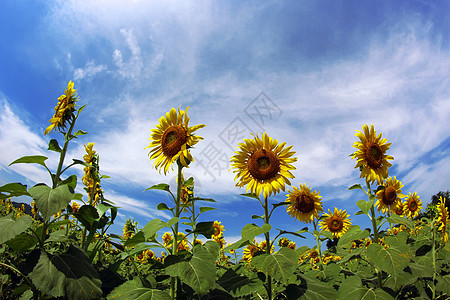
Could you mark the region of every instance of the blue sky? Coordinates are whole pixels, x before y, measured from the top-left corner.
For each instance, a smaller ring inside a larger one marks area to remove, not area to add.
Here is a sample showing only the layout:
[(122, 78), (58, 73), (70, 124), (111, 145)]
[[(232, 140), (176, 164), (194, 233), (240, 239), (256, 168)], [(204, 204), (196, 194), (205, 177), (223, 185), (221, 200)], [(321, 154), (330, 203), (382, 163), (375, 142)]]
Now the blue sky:
[[(404, 182), (403, 194), (416, 191), (425, 203), (429, 203), (431, 195), (450, 188), (450, 84), (449, 5), (444, 2), (410, 1), (182, 1), (21, 1), (5, 0), (0, 4), (0, 184), (16, 181), (32, 186), (36, 183), (49, 181), (44, 169), (27, 165), (7, 165), (18, 157), (37, 154), (50, 156), (49, 165), (56, 169), (57, 157), (45, 151), (50, 138), (58, 138), (58, 134), (42, 135), (59, 97), (69, 80), (74, 80), (81, 104), (88, 103), (77, 123), (77, 128), (90, 132), (71, 144), (68, 158), (83, 158), (84, 144), (95, 142), (102, 173), (112, 177), (102, 182), (106, 197), (120, 205), (118, 225), (122, 225), (127, 217), (136, 218), (142, 227), (153, 218), (167, 219), (168, 214), (156, 210), (157, 203), (168, 200), (162, 192), (142, 190), (161, 181), (174, 184), (175, 170), (164, 177), (153, 168), (144, 149), (149, 144), (150, 131), (171, 107), (189, 107), (190, 124), (207, 124), (196, 132), (205, 138), (191, 151), (197, 161), (184, 173), (195, 177), (197, 195), (216, 199), (217, 210), (204, 214), (203, 220), (220, 220), (226, 226), (225, 237), (228, 242), (238, 239), (241, 227), (255, 221), (250, 216), (264, 213), (258, 202), (238, 195), (246, 190), (236, 188), (226, 159), (232, 156), (242, 138), (264, 131), (279, 141), (292, 145), (298, 159), (292, 185), (305, 183), (322, 193), (325, 211), (336, 207), (349, 211), (353, 222), (363, 227), (370, 226), (364, 217), (352, 215), (358, 210), (355, 204), (363, 196), (359, 191), (346, 191), (353, 184), (363, 182), (348, 155), (354, 151), (355, 133), (365, 124), (373, 124), (392, 144), (389, 152), (395, 159), (389, 174)], [(282, 207), (273, 216), (273, 227), (296, 231), (304, 226), (288, 216)], [(282, 192), (270, 201), (283, 201), (287, 194)], [(82, 168), (74, 170), (81, 180)]]

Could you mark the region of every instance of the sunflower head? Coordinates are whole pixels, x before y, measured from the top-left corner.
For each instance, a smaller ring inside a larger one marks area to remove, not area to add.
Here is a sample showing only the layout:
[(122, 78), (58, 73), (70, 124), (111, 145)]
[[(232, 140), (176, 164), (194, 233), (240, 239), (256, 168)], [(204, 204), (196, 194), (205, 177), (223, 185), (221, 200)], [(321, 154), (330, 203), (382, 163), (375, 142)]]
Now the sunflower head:
[(196, 144), (203, 138), (199, 136), (195, 136), (193, 133), (197, 130), (206, 126), (202, 124), (189, 127), (189, 119), (187, 116), (188, 106), (185, 111), (173, 108), (159, 119), (159, 124), (156, 125), (156, 129), (152, 129), (150, 145), (146, 148), (151, 148), (149, 153), (150, 159), (155, 159), (154, 165), (156, 169), (160, 171), (163, 170), (165, 175), (172, 164), (179, 159), (182, 166), (187, 167), (190, 162), (194, 161), (189, 149)]
[(444, 244), (448, 242), (449, 238), (449, 236), (447, 232), (447, 227), (450, 221), (449, 220), (449, 213), (446, 206), (445, 205), (446, 199), (443, 197), (441, 195), (437, 206), (438, 214), (437, 224), (439, 225), (438, 230), (442, 232), (442, 240)]
[(392, 212), (398, 215), (403, 217), (404, 215), (404, 211), (405, 203), (401, 201), (397, 201), (397, 202), (396, 206), (392, 209)]
[(171, 234), (172, 233), (166, 232), (165, 232), (162, 237), (163, 242), (164, 246), (170, 246), (171, 244), (171, 240), (172, 242), (173, 238)]
[(231, 159), (231, 165), (234, 169), (233, 172), (237, 173), (235, 179), (239, 181), (235, 185), (239, 187), (247, 186), (247, 191), (258, 196), (263, 192), (264, 197), (277, 194), (281, 190), (285, 191), (285, 184), (291, 185), (288, 178), (295, 178), (290, 171), (296, 168), (291, 164), (296, 161), (297, 157), (291, 157), (296, 153), (291, 151), (292, 146), (285, 148), (286, 143), (278, 144), (278, 141), (270, 137), (264, 132), (261, 138), (254, 136), (254, 139), (244, 139), (244, 142), (239, 144), (239, 150)]
[(65, 128), (67, 123), (74, 119), (75, 104), (78, 99), (75, 95), (76, 90), (73, 88), (75, 84), (70, 80), (65, 90), (65, 94), (61, 95), (58, 99), (58, 102), (55, 108), (54, 107), (55, 112), (53, 116), (49, 121), (51, 124), (45, 129), (44, 134), (47, 135), (52, 131), (57, 129), (60, 130)]
[(401, 198), (406, 196), (402, 194), (402, 190), (403, 184), (395, 178), (390, 177), (385, 180), (384, 185), (385, 188), (378, 191), (376, 195), (377, 203), (376, 201), (377, 210), (380, 212), (385, 213), (388, 211), (395, 210), (399, 202), (401, 202)]
[(296, 249), (296, 243), (294, 241), (290, 241), (287, 247), (294, 250)]
[(323, 212), (321, 197), (319, 194), (321, 192), (312, 192), (310, 188), (305, 184), (301, 184), (299, 189), (293, 186), (293, 191), (288, 190), (289, 194), (287, 196), (286, 202), (290, 203), (287, 207), (288, 214), (305, 223), (310, 223), (313, 219), (318, 217), (319, 212)]
[(212, 238), (215, 240), (217, 240), (223, 237), (223, 231), (225, 231), (224, 226), (225, 225), (221, 225), (221, 222), (216, 220), (215, 222), (214, 220), (213, 226), (215, 231), (212, 235)]
[(283, 247), (288, 247), (290, 240), (288, 238), (284, 237), (283, 237), (279, 239), (278, 242), (278, 246)]
[(333, 214), (330, 209), (328, 214), (323, 214), (324, 218), (319, 221), (320, 228), (331, 232), (334, 238), (339, 238), (351, 227), (351, 223), (348, 215), (345, 210), (339, 210), (335, 207)]
[[(258, 244), (260, 250), (263, 251), (267, 252), (267, 242), (266, 240), (262, 240), (259, 244), (259, 246)], [(273, 253), (274, 251), (274, 246), (275, 245), (271, 244), (270, 251), (270, 253)]]
[(377, 184), (381, 184), (384, 178), (388, 177), (388, 169), (392, 164), (387, 160), (393, 160), (393, 157), (386, 154), (386, 153), (392, 143), (386, 143), (388, 139), (382, 139), (382, 134), (377, 135), (373, 125), (369, 128), (367, 124), (363, 126), (363, 132), (358, 131), (355, 135), (361, 140), (356, 142), (352, 145), (358, 150), (352, 155), (352, 159), (356, 159), (357, 161), (355, 168), (359, 168), (361, 171), (360, 177), (365, 178), (370, 183), (377, 182)]
[(254, 245), (254, 240), (253, 243), (248, 245), (244, 248), (243, 253), (242, 260), (246, 262), (251, 262), (252, 259), (255, 254), (259, 251), (261, 251), (261, 250), (258, 246)]
[(422, 201), (421, 201), (419, 196), (418, 196), (415, 191), (413, 194), (409, 193), (403, 206), (403, 211), (406, 216), (412, 219), (416, 217), (419, 213), (422, 208)]

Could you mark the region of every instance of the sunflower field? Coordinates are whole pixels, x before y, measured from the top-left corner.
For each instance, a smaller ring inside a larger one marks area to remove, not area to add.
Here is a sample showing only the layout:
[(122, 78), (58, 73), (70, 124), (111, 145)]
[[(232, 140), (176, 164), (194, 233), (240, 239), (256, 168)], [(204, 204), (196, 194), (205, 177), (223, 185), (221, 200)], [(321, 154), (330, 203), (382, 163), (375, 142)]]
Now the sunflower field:
[[(196, 132), (206, 125), (189, 125), (188, 110), (171, 108), (151, 132), (147, 151), (154, 168), (165, 175), (176, 169), (177, 178), (175, 191), (166, 182), (151, 186), (146, 191), (152, 193), (167, 193), (170, 200), (154, 206), (159, 210), (164, 210), (172, 216), (168, 221), (153, 219), (142, 227), (133, 220), (127, 219), (122, 236), (108, 232), (118, 214), (118, 207), (103, 196), (102, 180), (109, 177), (101, 174), (99, 155), (91, 142), (85, 145), (86, 154), (68, 164), (66, 156), (70, 141), (88, 133), (75, 127), (77, 119), (85, 107), (77, 104), (79, 100), (73, 82), (69, 82), (63, 95), (59, 96), (54, 114), (43, 134), (58, 134), (60, 140), (50, 139), (48, 150), (60, 154), (56, 170), (48, 169), (46, 156), (34, 155), (19, 158), (10, 164), (36, 164), (48, 171), (52, 186), (41, 183), (29, 187), (20, 183), (9, 183), (0, 187), (0, 281), (1, 299), (396, 299), (450, 299), (450, 255), (448, 198), (440, 197), (435, 209), (422, 214), (423, 202), (416, 193), (402, 194), (402, 182), (388, 174), (394, 158), (388, 154), (391, 144), (371, 125), (356, 131), (355, 152), (351, 155), (362, 181), (348, 188), (353, 193), (359, 193), (363, 199), (355, 203), (359, 209), (358, 215), (366, 215), (373, 227), (364, 229), (352, 223), (347, 210), (337, 207), (327, 212), (323, 211), (321, 194), (306, 184), (292, 185), (294, 165), (298, 158), (292, 147), (264, 133), (243, 140), (230, 160), (237, 186), (247, 189), (242, 196), (256, 199), (262, 207), (241, 230), (241, 238), (230, 245), (225, 242), (224, 227), (220, 221), (199, 222), (199, 216), (215, 209), (204, 204), (214, 199), (195, 197), (195, 179), (183, 177), (183, 169), (196, 162), (191, 152), (193, 147), (203, 139)], [(284, 209), (303, 229), (293, 232), (287, 231), (270, 222), (275, 209)], [(76, 192), (79, 179), (69, 171), (72, 166), (83, 166), (85, 175), (81, 178), (84, 193)], [(31, 211), (27, 211), (23, 205), (18, 207), (11, 199), (20, 196), (31, 196)], [(315, 244), (313, 248), (294, 243), (293, 239), (313, 238)], [(270, 198), (282, 191), (287, 193), (285, 201), (274, 203)]]

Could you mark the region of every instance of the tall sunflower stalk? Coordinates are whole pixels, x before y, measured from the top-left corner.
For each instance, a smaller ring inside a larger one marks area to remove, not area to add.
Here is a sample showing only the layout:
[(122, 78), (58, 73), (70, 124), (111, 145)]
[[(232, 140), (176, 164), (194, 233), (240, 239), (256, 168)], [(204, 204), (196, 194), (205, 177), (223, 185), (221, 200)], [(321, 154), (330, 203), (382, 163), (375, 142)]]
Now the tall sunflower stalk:
[[(172, 210), (174, 217), (178, 219), (172, 228), (173, 233), (172, 250), (172, 254), (176, 256), (178, 249), (179, 218), (182, 211), (181, 194), (183, 182), (182, 177), (182, 169), (189, 166), (194, 160), (189, 150), (203, 138), (192, 134), (197, 130), (204, 127), (204, 124), (189, 126), (189, 119), (187, 116), (188, 106), (186, 110), (182, 110), (173, 108), (159, 119), (159, 124), (156, 125), (156, 129), (152, 129), (150, 145), (144, 149), (150, 148), (149, 155), (150, 159), (154, 159), (154, 166), (160, 173), (162, 169), (165, 175), (166, 175), (172, 165), (176, 162), (177, 166), (177, 190), (176, 197), (169, 191), (174, 199), (175, 205), (174, 209)], [(175, 278), (171, 278), (171, 298), (175, 299), (176, 289), (175, 282)]]
[[(391, 143), (387, 143), (387, 138), (382, 139), (382, 134), (377, 134), (372, 123), (370, 127), (367, 124), (363, 126), (363, 132), (357, 130), (355, 136), (360, 139), (352, 145), (358, 150), (352, 154), (352, 158), (357, 160), (355, 168), (359, 168), (361, 173), (359, 178), (365, 178), (366, 184), (366, 190), (361, 185), (357, 184), (348, 189), (358, 188), (364, 191), (369, 199), (368, 201), (360, 200), (357, 204), (365, 214), (367, 214), (372, 223), (373, 231), (373, 243), (379, 243), (379, 229), (382, 224), (378, 225), (375, 212), (375, 199), (378, 198), (376, 205), (379, 211), (383, 213), (387, 212), (389, 214), (390, 210), (395, 208), (400, 197), (402, 197), (401, 190), (402, 185), (398, 180), (390, 178), (386, 180), (389, 173), (387, 169), (393, 165), (387, 160), (393, 160), (392, 156), (385, 154), (390, 147)], [(378, 282), (378, 286), (382, 288), (382, 277), (381, 270), (377, 270)], [(371, 186), (375, 181), (379, 186), (375, 192), (373, 192)]]
[[(298, 160), (296, 157), (292, 157), (295, 153), (291, 146), (284, 148), (286, 143), (278, 144), (278, 141), (263, 133), (261, 138), (257, 135), (252, 139), (244, 139), (244, 142), (239, 144), (239, 150), (231, 159), (231, 165), (236, 173), (235, 180), (238, 180), (236, 186), (241, 187), (246, 186), (247, 193), (249, 192), (254, 198), (258, 199), (264, 210), (263, 223), (270, 225), (270, 218), (275, 207), (269, 212), (269, 196), (277, 194), (281, 190), (285, 191), (285, 185), (291, 185), (289, 178), (295, 178), (290, 171), (296, 168), (291, 164)], [(266, 254), (271, 255), (272, 244), (270, 238), (270, 231), (264, 233), (266, 244)], [(268, 274), (265, 286), (268, 294), (268, 299), (272, 299), (272, 277)], [(261, 192), (263, 195), (264, 203), (260, 198)]]

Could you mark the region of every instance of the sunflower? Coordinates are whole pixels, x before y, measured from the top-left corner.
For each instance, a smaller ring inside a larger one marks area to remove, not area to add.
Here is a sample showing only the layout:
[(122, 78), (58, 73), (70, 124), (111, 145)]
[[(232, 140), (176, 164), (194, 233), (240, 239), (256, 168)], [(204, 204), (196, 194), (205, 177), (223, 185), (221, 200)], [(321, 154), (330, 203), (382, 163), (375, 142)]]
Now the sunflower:
[(259, 251), (261, 251), (261, 249), (257, 246), (253, 244), (249, 244), (244, 248), (243, 253), (242, 260), (246, 262), (251, 262), (252, 259), (255, 254)]
[(404, 212), (403, 211), (406, 204), (405, 203), (401, 201), (397, 201), (397, 202), (396, 206), (392, 209), (392, 212), (398, 215), (403, 217), (404, 216)]
[(156, 129), (152, 129), (151, 140), (151, 144), (144, 149), (152, 148), (149, 153), (150, 159), (155, 159), (154, 165), (157, 170), (164, 170), (164, 174), (166, 174), (172, 164), (179, 158), (181, 163), (184, 167), (188, 167), (189, 162), (194, 161), (189, 149), (196, 144), (202, 139), (202, 137), (193, 135), (193, 132), (205, 126), (204, 124), (197, 125), (190, 127), (188, 125), (189, 119), (187, 116), (188, 106), (185, 111), (178, 109), (178, 114), (175, 108), (172, 109), (159, 119), (159, 124), (156, 125)]
[(333, 213), (329, 209), (329, 214), (325, 213), (322, 215), (326, 218), (319, 221), (320, 229), (330, 231), (333, 235), (334, 238), (339, 238), (350, 228), (351, 224), (350, 219), (348, 219), (349, 215), (347, 214), (345, 210), (339, 210), (335, 208)]
[(137, 230), (137, 228), (138, 222), (135, 222), (133, 218), (133, 220), (129, 219), (127, 219), (125, 224), (123, 228), (123, 237), (124, 239), (128, 239), (133, 237)]
[(217, 240), (223, 237), (223, 231), (225, 231), (224, 226), (225, 225), (221, 225), (221, 222), (220, 222), (216, 220), (216, 222), (215, 220), (213, 226), (215, 230), (216, 231), (212, 234), (212, 238), (215, 240)]
[(305, 223), (310, 223), (314, 217), (318, 218), (319, 212), (323, 212), (321, 197), (319, 194), (321, 192), (312, 192), (310, 188), (305, 184), (301, 184), (300, 189), (293, 187), (294, 190), (292, 192), (288, 190), (286, 202), (290, 202), (286, 209), (288, 214), (296, 218), (297, 222), (299, 220)]
[(75, 213), (77, 213), (78, 212), (80, 207), (79, 203), (74, 201), (74, 202), (71, 203), (72, 212)]
[[(92, 147), (96, 144), (91, 142), (86, 145), (84, 145), (86, 153), (83, 157), (84, 161), (92, 167), (84, 167), (84, 171), (85, 173), (82, 179), (83, 184), (86, 186), (85, 190), (87, 193), (90, 200), (93, 195), (91, 203), (94, 207), (98, 204), (100, 195), (101, 196), (103, 192), (100, 186), (98, 171), (99, 171), (99, 167), (98, 162), (99, 158), (96, 152)], [(94, 187), (95, 183), (95, 189), (94, 194), (92, 194)]]
[(439, 226), (438, 230), (442, 231), (442, 240), (444, 244), (448, 242), (449, 238), (449, 236), (446, 230), (447, 226), (449, 223), (449, 213), (446, 206), (445, 205), (446, 199), (441, 196), (440, 197), (437, 207), (438, 211), (438, 218), (437, 223)]
[(284, 237), (283, 237), (279, 239), (278, 242), (278, 246), (283, 247), (288, 247), (290, 240), (288, 238)]
[(162, 237), (163, 242), (164, 246), (168, 246), (168, 245), (171, 246), (171, 244), (169, 245), (169, 242), (170, 244), (173, 238), (171, 234), (172, 233), (166, 232), (165, 232)]
[[(261, 250), (262, 251), (263, 251), (267, 252), (266, 248), (267, 244), (267, 241), (266, 240), (262, 240), (259, 244), (260, 245), (258, 245)], [(272, 243), (271, 246), (270, 253), (273, 253), (274, 251), (274, 246)]]
[(360, 178), (366, 178), (370, 184), (377, 180), (377, 184), (381, 184), (384, 178), (388, 177), (388, 168), (392, 165), (387, 160), (393, 160), (393, 156), (386, 155), (386, 151), (390, 148), (391, 143), (386, 143), (388, 139), (382, 139), (382, 134), (377, 135), (373, 125), (371, 125), (370, 130), (367, 124), (363, 126), (364, 133), (357, 131), (355, 135), (361, 140), (354, 143), (353, 146), (359, 150), (352, 154), (352, 159), (358, 159), (355, 168), (360, 168), (361, 171)]
[(61, 95), (58, 99), (58, 105), (54, 108), (55, 112), (53, 116), (49, 121), (51, 124), (45, 129), (44, 134), (47, 135), (52, 131), (57, 129), (66, 128), (66, 122), (70, 120), (74, 117), (73, 113), (75, 110), (75, 103), (78, 99), (75, 96), (76, 89), (73, 89), (74, 85), (75, 84), (70, 80), (65, 90), (65, 94)]
[(387, 211), (394, 210), (399, 202), (401, 202), (401, 198), (406, 196), (401, 193), (401, 189), (403, 185), (398, 179), (390, 177), (384, 181), (385, 188), (377, 192), (376, 196), (377, 200), (376, 204), (378, 212), (386, 213)]
[(296, 243), (294, 241), (290, 241), (287, 247), (294, 250), (296, 249)]
[(244, 139), (244, 143), (239, 143), (240, 150), (231, 158), (232, 166), (235, 170), (232, 172), (237, 173), (235, 179), (239, 179), (235, 186), (241, 187), (246, 185), (248, 191), (259, 196), (263, 192), (264, 198), (277, 193), (281, 190), (285, 191), (285, 184), (291, 185), (288, 178), (295, 178), (290, 171), (296, 168), (290, 164), (298, 160), (296, 157), (291, 157), (296, 153), (291, 150), (292, 146), (285, 148), (286, 143), (278, 144), (278, 140), (270, 138), (266, 133), (262, 133), (262, 139), (255, 135), (253, 139)]
[(420, 201), (420, 197), (414, 192), (412, 195), (410, 192), (406, 199), (403, 210), (404, 210), (404, 214), (408, 217), (412, 219), (417, 216), (422, 208), (422, 201)]

